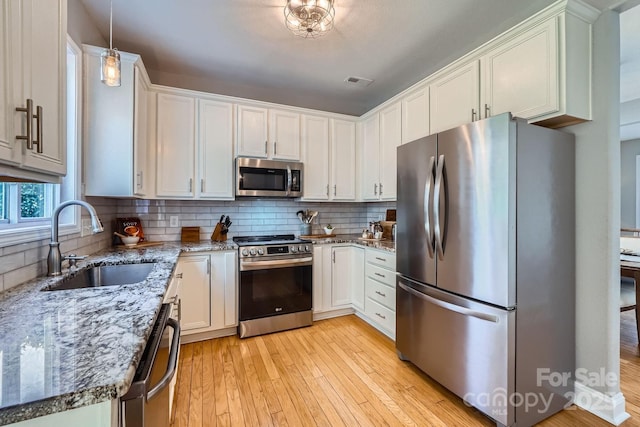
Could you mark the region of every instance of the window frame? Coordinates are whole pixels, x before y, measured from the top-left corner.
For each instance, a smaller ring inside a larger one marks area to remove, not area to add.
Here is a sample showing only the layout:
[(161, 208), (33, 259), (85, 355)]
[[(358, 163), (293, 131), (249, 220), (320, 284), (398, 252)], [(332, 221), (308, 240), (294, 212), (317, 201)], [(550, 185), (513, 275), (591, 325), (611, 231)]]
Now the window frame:
[[(54, 201), (54, 206), (61, 201), (81, 198), (81, 187), (82, 119), (82, 83), (83, 71), (82, 62), (83, 54), (82, 50), (68, 34), (65, 48), (67, 68), (67, 81), (65, 87), (65, 93), (67, 149), (67, 174), (60, 184), (59, 199)], [(51, 238), (51, 218), (35, 220), (23, 219), (13, 227), (8, 227), (0, 231), (0, 248), (13, 245), (32, 242)], [(61, 222), (59, 228), (59, 236), (63, 236), (81, 232), (81, 214), (79, 205), (65, 208), (61, 213)], [(72, 101), (69, 94), (69, 89), (76, 89)], [(68, 71), (72, 66), (75, 71), (74, 76)], [(69, 58), (69, 54), (73, 54), (73, 58)]]

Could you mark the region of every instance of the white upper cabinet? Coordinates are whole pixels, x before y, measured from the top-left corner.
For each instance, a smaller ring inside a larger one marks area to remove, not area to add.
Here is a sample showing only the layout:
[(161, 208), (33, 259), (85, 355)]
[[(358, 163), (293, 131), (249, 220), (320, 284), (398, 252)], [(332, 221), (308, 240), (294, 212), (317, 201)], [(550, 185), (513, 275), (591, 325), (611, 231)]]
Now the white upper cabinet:
[(303, 161), (304, 163), (303, 188), (305, 200), (329, 200), (329, 172), (330, 168), (329, 163), (330, 157), (329, 134), (329, 119), (324, 117), (302, 115), (302, 121)]
[(402, 138), (401, 131), (402, 127), (401, 118), (401, 104), (397, 102), (380, 111), (380, 174), (379, 195), (381, 200), (395, 200), (397, 195), (397, 147), (401, 144)]
[(356, 197), (356, 126), (354, 122), (340, 119), (331, 119), (331, 182), (329, 190), (331, 200), (355, 201)]
[(598, 11), (584, 4), (573, 4), (569, 7), (565, 4), (558, 3), (546, 10), (545, 16), (537, 16), (522, 23), (502, 34), (470, 54), (455, 62), (424, 82), (430, 86), (430, 133), (435, 133), (473, 121), (507, 112), (536, 124), (551, 127), (561, 127), (591, 119), (591, 24), (598, 17)]
[(395, 200), (397, 191), (396, 186), (396, 151), (402, 140), (401, 103), (398, 101), (386, 107), (367, 119), (362, 124), (362, 183), (361, 192), (363, 200)]
[(121, 87), (108, 87), (100, 81), (100, 56), (104, 48), (85, 45), (83, 49), (84, 53), (84, 95), (85, 139), (84, 143), (85, 175), (85, 195), (115, 197), (148, 196), (153, 194), (153, 175), (150, 169), (151, 164), (150, 153), (151, 139), (149, 129), (155, 121), (155, 115), (149, 107), (150, 100), (153, 95), (149, 90), (150, 82), (139, 56), (121, 52)]
[(552, 19), (518, 36), (506, 43), (497, 47), (482, 57), (483, 91), (483, 118), (510, 111), (514, 116), (528, 119), (559, 111), (558, 70), (558, 52), (557, 19)]
[(378, 200), (380, 153), (379, 149), (380, 145), (380, 124), (379, 115), (376, 113), (362, 122), (361, 127), (362, 152), (361, 159), (362, 178), (361, 189), (362, 200)]
[(290, 160), (300, 160), (300, 114), (291, 111), (269, 110), (269, 132), (272, 149), (271, 154), (271, 159)]
[(478, 61), (474, 60), (438, 78), (430, 83), (430, 117), (431, 133), (436, 133), (468, 123), (479, 119), (480, 91), (480, 84), (479, 65)]
[(243, 156), (264, 158), (268, 158), (268, 110), (264, 108), (241, 105), (237, 105), (237, 156)]
[(356, 197), (356, 145), (355, 122), (341, 119), (302, 115), (302, 127), (304, 174), (304, 200), (327, 201), (353, 201)]
[(411, 91), (402, 98), (402, 144), (430, 135), (429, 112), (429, 86), (423, 85)]
[(158, 93), (157, 98), (157, 157), (156, 180), (157, 186), (156, 190), (157, 196), (164, 197), (192, 198), (195, 194), (195, 102), (194, 97), (165, 93)]
[[(67, 0), (53, 0), (44, 2), (35, 0), (4, 1), (0, 15), (1, 22), (0, 33), (0, 102), (0, 162), (39, 173), (40, 179), (57, 182), (59, 176), (66, 174), (66, 32)], [(27, 99), (32, 101), (30, 114), (25, 111), (16, 111), (16, 108), (28, 109)]]
[(287, 160), (300, 160), (300, 114), (293, 111), (270, 109), (247, 105), (237, 105), (237, 155), (241, 156)]
[(200, 99), (198, 103), (199, 108), (198, 121), (199, 179), (197, 195), (201, 198), (234, 199), (233, 179), (234, 175), (233, 164), (233, 105), (225, 102), (219, 102), (210, 100)]

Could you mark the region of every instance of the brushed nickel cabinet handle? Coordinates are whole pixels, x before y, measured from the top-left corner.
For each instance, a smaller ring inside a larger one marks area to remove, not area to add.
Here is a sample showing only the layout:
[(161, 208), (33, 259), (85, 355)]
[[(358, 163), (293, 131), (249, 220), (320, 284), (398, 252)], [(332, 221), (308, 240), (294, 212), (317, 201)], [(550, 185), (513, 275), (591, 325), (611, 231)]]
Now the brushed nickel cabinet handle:
[(386, 294), (376, 290), (375, 293), (383, 297), (386, 297)]
[(37, 113), (32, 117), (36, 119), (36, 129), (37, 139), (33, 140), (33, 145), (37, 145), (37, 153), (43, 153), (43, 107), (38, 105), (36, 109)]
[(189, 180), (189, 190), (187, 191), (192, 192), (193, 188), (193, 180), (191, 177)]
[(140, 188), (144, 187), (143, 186), (143, 171), (141, 171), (140, 174)]
[(485, 118), (489, 118), (490, 116), (490, 108), (488, 104), (485, 104)]
[(381, 258), (376, 256), (375, 259), (380, 261), (384, 262), (388, 261), (384, 258)]
[(180, 279), (184, 278), (183, 277), (183, 273), (176, 273), (175, 276), (175, 278)]
[(385, 278), (386, 276), (377, 272), (374, 273), (374, 274), (379, 277)]
[(383, 185), (381, 182), (379, 185), (379, 193), (381, 197), (383, 194)]
[(377, 187), (377, 183), (374, 183), (374, 195), (378, 196), (376, 195), (378, 195)]
[(268, 141), (265, 140), (265, 156), (268, 155)]
[(26, 119), (27, 117), (26, 126), (26, 135), (16, 135), (16, 140), (26, 140), (26, 145), (29, 150), (33, 149), (32, 134), (32, 128), (33, 106), (33, 99), (26, 99), (26, 107), (16, 107), (16, 112), (22, 112), (26, 113)]
[(274, 156), (277, 155), (277, 142), (278, 141), (274, 142)]
[(337, 196), (337, 184), (334, 184), (334, 196)]
[(327, 184), (326, 189), (326, 194), (328, 198), (329, 195), (329, 184)]
[(387, 319), (385, 318), (387, 317), (381, 314), (376, 312), (375, 314), (379, 317), (383, 319)]
[(472, 109), (471, 120), (472, 122), (476, 121), (476, 113), (475, 109)]
[(205, 191), (205, 184), (204, 179), (201, 179), (201, 193), (204, 193)]

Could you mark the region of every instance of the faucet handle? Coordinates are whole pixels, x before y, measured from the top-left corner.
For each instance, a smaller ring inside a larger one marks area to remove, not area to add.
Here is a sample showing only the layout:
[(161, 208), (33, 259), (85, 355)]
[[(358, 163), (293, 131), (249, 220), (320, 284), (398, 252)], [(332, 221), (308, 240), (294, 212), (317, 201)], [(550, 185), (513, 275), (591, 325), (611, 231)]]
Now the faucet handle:
[(79, 256), (75, 254), (71, 253), (63, 257), (63, 260), (68, 260), (69, 262), (69, 268), (76, 267), (77, 261), (82, 260), (83, 260), (88, 257), (86, 256)]

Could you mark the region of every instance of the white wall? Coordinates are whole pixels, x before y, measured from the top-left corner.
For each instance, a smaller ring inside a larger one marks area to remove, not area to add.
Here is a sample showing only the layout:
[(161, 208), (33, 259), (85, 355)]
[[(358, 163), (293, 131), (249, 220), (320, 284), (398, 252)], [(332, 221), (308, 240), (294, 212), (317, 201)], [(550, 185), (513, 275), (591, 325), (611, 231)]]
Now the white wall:
[[(619, 82), (619, 16), (616, 12), (604, 11), (593, 25), (593, 121), (564, 129), (576, 135), (576, 290), (576, 356), (577, 367), (596, 373), (602, 369), (619, 376), (619, 256), (620, 202)], [(590, 387), (611, 397), (620, 397), (619, 381), (611, 383)], [(610, 414), (615, 413), (615, 409), (610, 409)]]
[(95, 24), (87, 12), (84, 6), (80, 0), (68, 0), (68, 18), (67, 16), (68, 33), (75, 42), (79, 45), (85, 43), (97, 46), (107, 46), (106, 40), (97, 29)]
[(640, 139), (633, 139), (635, 140), (624, 141), (620, 143), (621, 159), (621, 227), (626, 228), (636, 228), (636, 156), (640, 155)]

